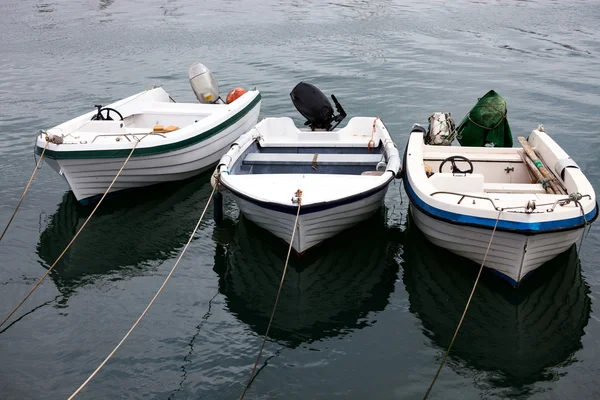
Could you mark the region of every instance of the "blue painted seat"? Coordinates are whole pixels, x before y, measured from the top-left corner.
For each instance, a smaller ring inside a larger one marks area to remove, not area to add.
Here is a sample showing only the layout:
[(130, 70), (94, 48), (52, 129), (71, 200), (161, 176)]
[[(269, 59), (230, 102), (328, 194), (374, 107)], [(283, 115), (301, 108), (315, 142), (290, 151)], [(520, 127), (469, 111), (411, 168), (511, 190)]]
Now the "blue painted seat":
[(382, 154), (309, 154), (284, 153), (249, 153), (242, 162), (247, 165), (339, 165), (349, 165), (374, 166), (383, 159)]

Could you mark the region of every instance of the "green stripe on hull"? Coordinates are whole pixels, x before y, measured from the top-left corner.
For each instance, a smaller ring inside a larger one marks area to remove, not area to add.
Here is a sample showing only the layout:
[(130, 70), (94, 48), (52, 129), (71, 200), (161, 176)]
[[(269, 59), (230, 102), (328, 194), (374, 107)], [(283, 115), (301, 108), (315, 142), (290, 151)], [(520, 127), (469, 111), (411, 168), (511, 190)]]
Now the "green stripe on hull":
[[(261, 100), (261, 95), (259, 92), (253, 101), (239, 112), (222, 123), (211, 129), (203, 132), (193, 137), (174, 143), (146, 148), (137, 149), (132, 156), (137, 157), (155, 155), (179, 150), (197, 144), (214, 136), (233, 125), (249, 113)], [(57, 160), (74, 159), (122, 158), (126, 158), (130, 153), (132, 149), (106, 150), (91, 150), (69, 151), (55, 151), (46, 149), (44, 157)], [(36, 146), (35, 151), (39, 156), (44, 148)]]

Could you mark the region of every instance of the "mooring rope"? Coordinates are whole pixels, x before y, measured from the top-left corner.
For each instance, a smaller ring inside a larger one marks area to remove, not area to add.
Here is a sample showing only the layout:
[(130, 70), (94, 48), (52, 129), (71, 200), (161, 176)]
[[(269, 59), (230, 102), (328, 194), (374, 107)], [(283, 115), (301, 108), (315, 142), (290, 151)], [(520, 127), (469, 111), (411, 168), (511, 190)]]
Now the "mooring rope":
[(267, 338), (274, 316), (279, 299), (286, 273), (294, 239), (295, 234), (297, 227), (301, 206), (302, 194), (302, 190), (297, 190), (296, 196), (298, 204), (297, 213), (293, 227), (290, 243), (281, 279), (277, 294), (273, 308), (267, 328), (263, 339), (262, 344), (255, 362), (249, 379), (239, 399), (243, 399), (252, 381), (266, 343)]
[(47, 140), (45, 145), (41, 153), (41, 155), (38, 161), (26, 187), (16, 207), (5, 228), (0, 236), (0, 242), (7, 231), (15, 216), (20, 207), (21, 204), (33, 180), (33, 179), (37, 172), (42, 161), (45, 151), (47, 147), (50, 142)]
[(456, 338), (461, 326), (468, 309), (482, 272), (487, 256), (493, 240), (494, 236), (499, 220), (501, 214), (503, 210), (499, 210), (499, 211), (486, 251), (483, 259), (476, 279), (462, 315), (449, 346), (446, 352), (443, 357), (442, 361), (428, 389), (424, 396), (424, 400), (427, 399), (439, 375), (442, 368), (446, 361), (447, 357)]
[(81, 227), (63, 251), (42, 277), (38, 281), (35, 285), (23, 299), (8, 315), (0, 324), (0, 328), (12, 316), (39, 286), (45, 279), (74, 242), (96, 211), (112, 187), (128, 162), (137, 146), (148, 134), (146, 134), (138, 141), (134, 145), (131, 151), (125, 161), (99, 201)]
[[(37, 162), (36, 167), (18, 204), (15, 210), (3, 232), (0, 236), (0, 241), (1, 241), (15, 216), (22, 202), (37, 171), (38, 170), (47, 147), (50, 141), (47, 135), (46, 138), (46, 145), (41, 153), (40, 158)], [(94, 120), (93, 119), (88, 121), (83, 125), (77, 128), (66, 134), (61, 134), (62, 138), (73, 136), (72, 133), (82, 128)], [(139, 93), (138, 95), (123, 104), (118, 106), (121, 107), (131, 102), (147, 92), (154, 89), (158, 87), (158, 86), (153, 87), (155, 88), (151, 88)], [(176, 102), (170, 96), (168, 97), (174, 102)], [(46, 135), (49, 134), (45, 131)], [(0, 326), (2, 326), (1, 322)]]
[(372, 131), (372, 135), (367, 145), (369, 154), (374, 148), (374, 136), (376, 129), (376, 123), (378, 119), (379, 121), (379, 117), (376, 117), (373, 122)]
[(164, 288), (174, 272), (195, 235), (201, 223), (210, 203), (215, 192), (216, 184), (213, 188), (208, 200), (198, 221), (187, 242), (174, 265), (162, 284), (140, 316), (117, 345), (104, 360), (84, 382), (80, 386), (67, 400), (71, 400), (85, 387), (116, 352), (129, 336), (146, 314)]
[(576, 247), (577, 258), (579, 258), (581, 250), (584, 240), (587, 236), (585, 231), (589, 224), (588, 233), (591, 228), (591, 223), (588, 223), (583, 206), (580, 201), (584, 197), (578, 192), (569, 195), (569, 199), (575, 203), (579, 208), (584, 221), (583, 232), (582, 232), (579, 244), (579, 248)]

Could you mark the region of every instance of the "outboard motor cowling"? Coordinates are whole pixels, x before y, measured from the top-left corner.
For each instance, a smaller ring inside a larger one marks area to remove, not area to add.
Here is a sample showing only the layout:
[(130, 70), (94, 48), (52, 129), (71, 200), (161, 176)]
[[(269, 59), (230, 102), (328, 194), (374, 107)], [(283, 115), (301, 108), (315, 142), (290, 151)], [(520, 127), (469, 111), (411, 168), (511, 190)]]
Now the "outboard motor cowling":
[(423, 133), (424, 137), (427, 133), (427, 130), (421, 125), (417, 123), (414, 123), (411, 129), (410, 133), (415, 132), (419, 132)]
[[(334, 115), (334, 110), (326, 96), (315, 86), (309, 83), (301, 82), (294, 87), (290, 94), (293, 103), (296, 108), (307, 120), (304, 124), (309, 126), (313, 130), (325, 130), (330, 131), (334, 129), (347, 115), (340, 104), (337, 100), (334, 95), (331, 95), (339, 115)], [(332, 122), (337, 122), (333, 127)]]
[(193, 90), (200, 103), (216, 103), (219, 99), (219, 89), (217, 81), (209, 69), (204, 65), (200, 63), (196, 63), (189, 67), (189, 80)]
[(429, 117), (429, 126), (427, 132), (424, 136), (424, 142), (428, 145), (437, 145), (450, 146), (456, 136), (456, 130), (454, 120), (449, 112), (436, 112)]

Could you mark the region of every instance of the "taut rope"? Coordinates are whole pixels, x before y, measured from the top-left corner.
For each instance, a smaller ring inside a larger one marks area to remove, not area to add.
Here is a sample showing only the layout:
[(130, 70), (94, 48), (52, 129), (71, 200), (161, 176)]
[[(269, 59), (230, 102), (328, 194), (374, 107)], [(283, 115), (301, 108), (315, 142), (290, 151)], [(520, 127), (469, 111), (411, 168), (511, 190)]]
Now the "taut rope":
[(449, 346), (446, 352), (443, 357), (442, 361), (428, 389), (424, 396), (424, 400), (427, 399), (437, 379), (446, 360), (452, 346), (456, 338), (465, 316), (478, 283), (482, 271), (490, 248), (492, 243), (502, 210), (500, 210), (497, 218), (482, 262), (476, 279), (462, 315)]
[(99, 201), (81, 227), (63, 251), (42, 277), (38, 281), (35, 285), (17, 306), (10, 312), (6, 318), (0, 322), (0, 327), (12, 316), (39, 286), (54, 268), (62, 257), (67, 251), (87, 224), (98, 208), (114, 184), (128, 162), (137, 146), (149, 133), (135, 143), (131, 151), (125, 161)]
[(146, 314), (157, 298), (171, 277), (195, 235), (205, 214), (208, 207), (215, 192), (215, 185), (200, 217), (192, 233), (174, 265), (158, 290), (140, 316), (117, 345), (98, 367), (94, 371), (67, 400), (71, 400), (85, 387), (116, 352), (129, 336)]
[(49, 143), (48, 139), (42, 151), (39, 159), (32, 174), (26, 187), (16, 207), (5, 228), (0, 236), (0, 241), (1, 241), (13, 220), (26, 194), (31, 184), (33, 179), (37, 172), (42, 161), (44, 154)]
[(299, 188), (296, 193), (297, 202), (298, 204), (297, 213), (293, 227), (290, 243), (280, 283), (275, 301), (268, 325), (265, 333), (261, 347), (255, 362), (249, 379), (239, 399), (243, 399), (253, 379), (256, 369), (261, 357), (274, 316), (279, 299), (286, 273), (294, 239), (295, 234), (297, 227), (301, 206), (302, 192)]

